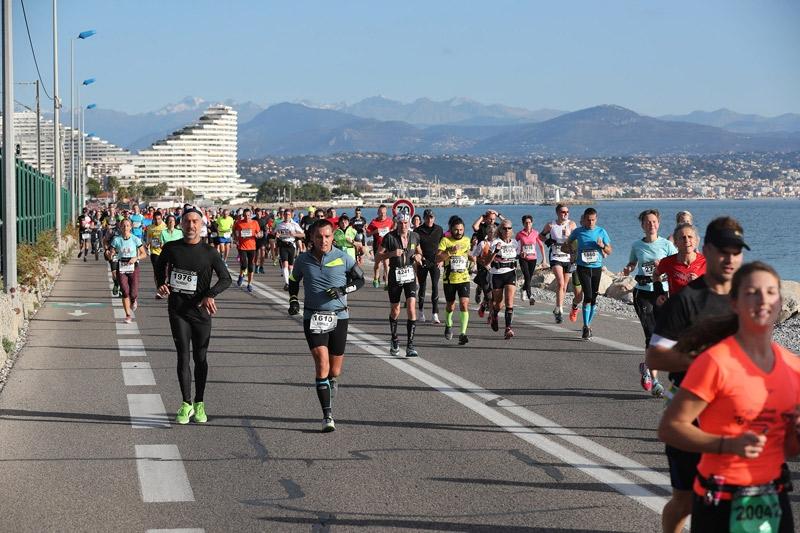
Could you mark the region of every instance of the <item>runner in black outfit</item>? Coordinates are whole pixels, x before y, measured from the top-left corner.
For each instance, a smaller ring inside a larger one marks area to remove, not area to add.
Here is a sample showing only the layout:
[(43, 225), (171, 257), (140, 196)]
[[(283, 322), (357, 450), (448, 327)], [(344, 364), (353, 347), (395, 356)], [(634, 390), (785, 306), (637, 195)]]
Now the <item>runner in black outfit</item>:
[[(210, 245), (201, 243), (200, 232), (202, 224), (202, 214), (198, 209), (191, 207), (184, 211), (181, 221), (183, 239), (169, 242), (162, 249), (156, 268), (158, 291), (162, 297), (169, 296), (168, 303), (169, 322), (177, 352), (177, 371), (183, 402), (176, 418), (177, 423), (186, 424), (193, 415), (195, 422), (203, 423), (207, 421), (203, 399), (208, 371), (206, 354), (210, 339), (212, 324), (212, 316), (218, 310), (214, 299), (231, 284), (231, 277), (219, 253)], [(195, 367), (194, 375), (196, 387), (194, 405), (191, 399), (191, 387), (192, 377), (189, 359), (190, 343)], [(216, 284), (211, 287), (212, 271), (216, 273), (218, 279)]]
[(430, 275), (431, 283), (431, 299), (432, 323), (440, 324), (438, 313), (438, 287), (441, 273), (436, 258), (439, 244), (443, 236), (443, 228), (435, 223), (435, 216), (431, 209), (426, 209), (423, 214), (423, 223), (413, 230), (419, 235), (419, 244), (423, 255), (422, 264), (417, 268), (419, 288), (418, 293), (418, 305), (420, 313), (419, 321), (425, 322), (425, 315), (423, 310), (426, 288), (426, 280)]

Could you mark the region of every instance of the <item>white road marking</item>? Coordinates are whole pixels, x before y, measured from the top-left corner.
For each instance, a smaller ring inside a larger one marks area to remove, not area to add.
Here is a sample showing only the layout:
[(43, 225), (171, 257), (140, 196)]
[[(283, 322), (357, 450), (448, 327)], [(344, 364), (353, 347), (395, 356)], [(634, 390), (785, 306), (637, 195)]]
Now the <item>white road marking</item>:
[[(643, 348), (593, 335), (589, 340), (589, 342), (593, 342), (607, 347), (622, 351), (637, 352), (643, 354), (644, 350)], [(572, 332), (564, 327), (553, 324), (549, 324), (532, 319), (522, 318), (520, 321), (534, 326), (539, 328), (561, 333), (570, 333)]]
[(151, 368), (150, 363), (144, 362), (121, 362), (122, 368), (124, 384), (127, 386), (152, 386), (156, 385), (155, 378)]
[(171, 426), (167, 417), (165, 408), (160, 394), (128, 394), (127, 397), (132, 428), (137, 429), (162, 428), (167, 428)]
[(114, 308), (113, 311), (115, 320), (116, 319), (124, 319), (126, 316), (124, 309), (120, 308)]
[(118, 342), (120, 357), (146, 357), (147, 355), (143, 343), (141, 339), (127, 339), (119, 338)]
[(180, 529), (149, 529), (144, 533), (205, 533), (205, 530), (200, 528), (184, 528)]
[(178, 448), (174, 445), (135, 445), (136, 462), (143, 502), (189, 502), (195, 500)]
[(117, 335), (140, 335), (140, 332), (138, 326), (135, 322), (128, 324), (120, 322), (115, 323)]

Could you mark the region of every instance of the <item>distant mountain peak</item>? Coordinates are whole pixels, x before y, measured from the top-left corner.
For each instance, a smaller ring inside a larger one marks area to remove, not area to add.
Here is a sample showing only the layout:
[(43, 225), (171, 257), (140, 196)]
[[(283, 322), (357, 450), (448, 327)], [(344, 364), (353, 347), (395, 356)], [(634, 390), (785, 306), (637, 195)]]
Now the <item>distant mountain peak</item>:
[(160, 116), (182, 112), (186, 111), (199, 109), (205, 106), (208, 102), (203, 98), (195, 96), (187, 96), (177, 103), (167, 105), (154, 113)]

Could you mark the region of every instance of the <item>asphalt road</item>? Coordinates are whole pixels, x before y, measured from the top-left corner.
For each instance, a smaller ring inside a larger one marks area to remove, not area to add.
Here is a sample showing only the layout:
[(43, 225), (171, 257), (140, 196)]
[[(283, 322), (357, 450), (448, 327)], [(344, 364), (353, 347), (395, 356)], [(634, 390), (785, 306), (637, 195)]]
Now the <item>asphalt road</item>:
[[(314, 388), (313, 364), (298, 321), (286, 315), (287, 299), (276, 267), (258, 276), (252, 295), (234, 285), (219, 298), (209, 356), (210, 370), (206, 398), (208, 424), (173, 425), (180, 399), (165, 301), (153, 299), (152, 269), (143, 263), (141, 300), (134, 325), (121, 325), (121, 303), (110, 296), (110, 277), (105, 263), (73, 261), (66, 266), (50, 297), (31, 324), (28, 341), (0, 398), (0, 531), (146, 531), (150, 530), (273, 531), (425, 530), (430, 531), (660, 531), (659, 511), (669, 495), (666, 460), (655, 430), (663, 405), (640, 389), (637, 369), (643, 337), (637, 321), (599, 314), (593, 342), (580, 341), (579, 324), (553, 325), (549, 308), (517, 303), (515, 338), (505, 341), (472, 312), (468, 346), (444, 339), (442, 326), (419, 324), (417, 343), (420, 359), (394, 358), (388, 355), (387, 293), (369, 285), (351, 297), (350, 335), (341, 384), (334, 408), (337, 432), (320, 434), (321, 415)], [(796, 516), (800, 516), (800, 496), (791, 496)]]

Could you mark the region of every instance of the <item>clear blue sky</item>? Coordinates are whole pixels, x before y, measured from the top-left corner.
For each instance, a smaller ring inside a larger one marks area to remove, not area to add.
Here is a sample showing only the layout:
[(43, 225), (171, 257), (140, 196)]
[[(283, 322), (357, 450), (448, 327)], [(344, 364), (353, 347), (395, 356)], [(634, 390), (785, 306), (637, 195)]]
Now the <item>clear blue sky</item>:
[[(573, 110), (605, 103), (619, 104), (645, 114), (656, 115), (722, 108), (769, 115), (800, 111), (800, 1), (701, 0), (660, 2), (648, 1), (407, 1), (387, 2), (334, 0), (281, 2), (261, 0), (59, 0), (61, 95), (69, 103), (69, 40), (85, 29), (96, 29), (97, 36), (76, 43), (76, 78), (96, 77), (98, 83), (86, 89), (84, 101), (131, 113), (154, 110), (189, 95), (215, 100), (253, 101), (262, 105), (284, 101), (349, 102), (380, 94), (403, 102), (426, 96), (438, 100), (458, 96), (533, 109), (546, 108)], [(28, 17), (44, 81), (52, 87), (51, 0), (27, 0)], [(34, 79), (35, 74), (19, 0), (14, 0), (15, 75), (18, 81)], [(31, 103), (32, 92), (19, 88), (19, 99)]]

